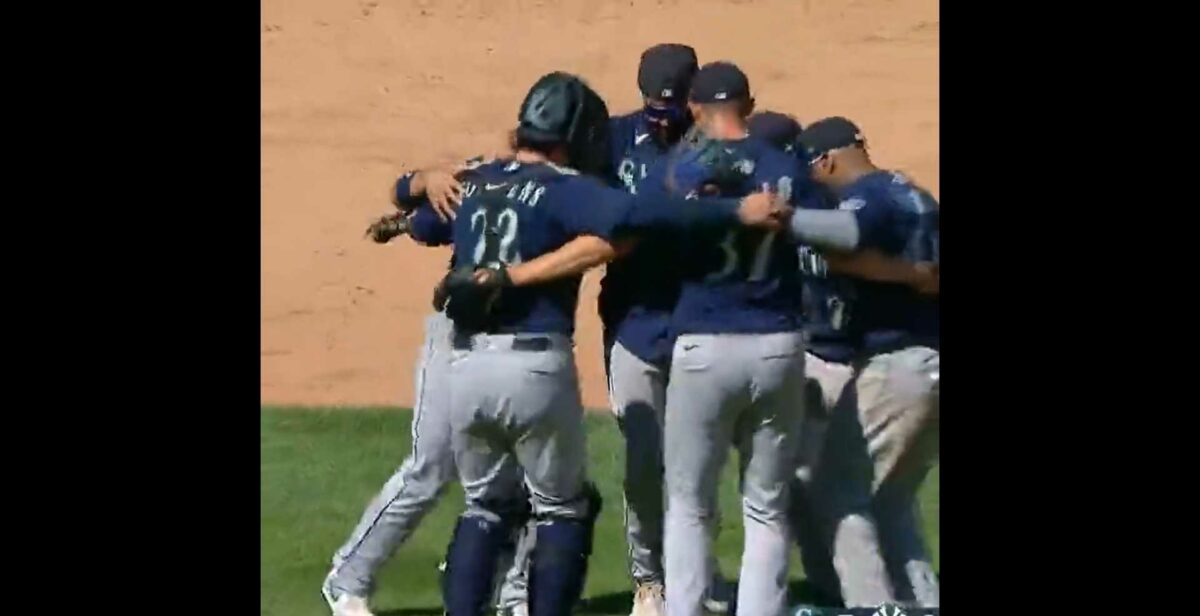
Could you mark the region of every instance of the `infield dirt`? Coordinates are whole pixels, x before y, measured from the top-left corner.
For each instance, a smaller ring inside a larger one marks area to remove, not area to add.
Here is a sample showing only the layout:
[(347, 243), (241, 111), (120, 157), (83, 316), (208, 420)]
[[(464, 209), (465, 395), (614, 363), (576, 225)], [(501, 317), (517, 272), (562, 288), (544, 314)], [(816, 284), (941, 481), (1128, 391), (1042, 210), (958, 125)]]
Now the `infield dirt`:
[[(446, 267), (448, 250), (421, 248), (404, 239), (382, 247), (361, 238), (372, 217), (389, 212), (388, 191), (400, 171), (499, 151), (525, 90), (540, 74), (559, 69), (581, 74), (606, 98), (613, 113), (628, 111), (640, 104), (635, 78), (640, 51), (660, 41), (693, 44), (703, 62), (722, 59), (736, 62), (748, 73), (758, 108), (789, 112), (805, 123), (834, 114), (854, 119), (867, 134), (876, 163), (905, 172), (939, 195), (938, 0), (742, 0), (523, 0), (421, 0), (401, 1), (263, 0), (261, 32), (261, 276), (261, 401), (265, 404), (338, 405), (412, 405), (414, 370), (432, 286)], [(576, 344), (586, 406), (608, 407), (595, 302), (601, 271), (588, 274), (581, 294)]]

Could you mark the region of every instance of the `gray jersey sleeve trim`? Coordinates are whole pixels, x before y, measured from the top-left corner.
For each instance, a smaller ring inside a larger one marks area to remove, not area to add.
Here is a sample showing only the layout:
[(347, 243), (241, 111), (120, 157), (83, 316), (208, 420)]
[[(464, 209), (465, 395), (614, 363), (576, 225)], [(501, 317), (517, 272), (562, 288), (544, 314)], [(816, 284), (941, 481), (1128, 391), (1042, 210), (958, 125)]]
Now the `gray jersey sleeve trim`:
[(825, 248), (850, 251), (857, 248), (860, 234), (857, 222), (853, 212), (844, 210), (830, 210), (796, 209), (792, 215), (790, 226), (792, 234), (799, 242)]

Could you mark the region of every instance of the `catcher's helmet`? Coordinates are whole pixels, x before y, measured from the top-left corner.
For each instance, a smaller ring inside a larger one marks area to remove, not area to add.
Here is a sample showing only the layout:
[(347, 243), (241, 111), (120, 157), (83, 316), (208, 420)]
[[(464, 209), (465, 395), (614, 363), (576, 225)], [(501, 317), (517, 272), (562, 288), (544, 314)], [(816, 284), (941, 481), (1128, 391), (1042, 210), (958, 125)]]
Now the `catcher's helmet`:
[(553, 72), (542, 77), (532, 86), (521, 105), (518, 117), (517, 137), (533, 143), (565, 143), (570, 166), (586, 173), (603, 174), (609, 158), (608, 129), (609, 114), (603, 99), (577, 76), (561, 72)]

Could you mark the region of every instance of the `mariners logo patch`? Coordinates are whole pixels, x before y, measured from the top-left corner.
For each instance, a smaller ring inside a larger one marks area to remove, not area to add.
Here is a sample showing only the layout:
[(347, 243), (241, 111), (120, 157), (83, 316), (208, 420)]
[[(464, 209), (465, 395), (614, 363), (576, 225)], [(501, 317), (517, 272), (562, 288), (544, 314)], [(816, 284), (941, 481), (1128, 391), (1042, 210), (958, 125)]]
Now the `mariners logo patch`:
[(754, 161), (747, 159), (737, 160), (733, 165), (733, 168), (737, 171), (745, 175), (752, 175), (754, 171), (755, 167)]
[(856, 197), (844, 200), (838, 205), (838, 210), (847, 210), (852, 211), (860, 209), (866, 205), (866, 200)]

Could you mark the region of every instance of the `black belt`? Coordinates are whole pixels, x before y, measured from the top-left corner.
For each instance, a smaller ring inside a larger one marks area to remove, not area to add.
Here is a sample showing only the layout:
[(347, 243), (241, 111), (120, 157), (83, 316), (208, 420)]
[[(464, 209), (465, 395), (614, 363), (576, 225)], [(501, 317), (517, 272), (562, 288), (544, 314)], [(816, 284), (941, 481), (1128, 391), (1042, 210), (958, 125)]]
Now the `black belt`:
[[(509, 348), (514, 351), (533, 352), (543, 352), (552, 349), (552, 342), (550, 338), (543, 336), (519, 336), (513, 339)], [(456, 350), (470, 350), (473, 348), (472, 343), (472, 334), (463, 332), (456, 332), (452, 338), (452, 348)]]

